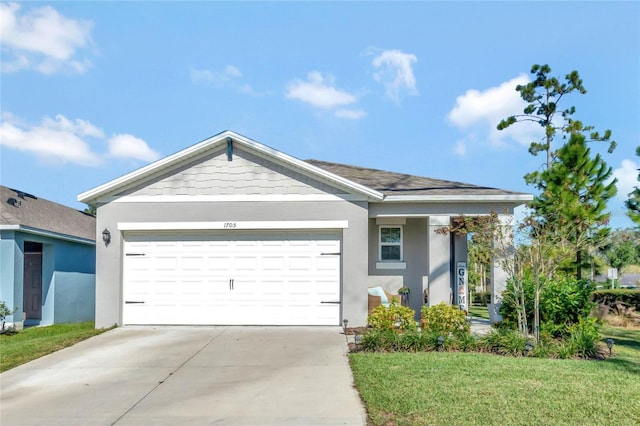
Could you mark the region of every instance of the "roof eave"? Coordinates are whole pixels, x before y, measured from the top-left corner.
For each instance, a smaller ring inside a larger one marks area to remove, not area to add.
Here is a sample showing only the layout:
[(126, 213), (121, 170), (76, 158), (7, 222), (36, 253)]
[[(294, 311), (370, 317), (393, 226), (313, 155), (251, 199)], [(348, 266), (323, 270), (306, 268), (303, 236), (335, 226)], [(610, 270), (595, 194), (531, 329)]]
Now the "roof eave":
[(442, 203), (446, 202), (475, 203), (481, 202), (482, 203), (507, 202), (523, 203), (528, 202), (533, 200), (533, 195), (529, 194), (510, 194), (488, 195), (473, 195), (391, 195), (384, 198), (383, 202), (421, 202)]
[(20, 225), (10, 224), (12, 225), (0, 224), (0, 230), (7, 231), (17, 231), (26, 233), (36, 235), (62, 240), (83, 244), (95, 246), (96, 242), (93, 240), (77, 236), (59, 233), (57, 232), (44, 230), (36, 228)]

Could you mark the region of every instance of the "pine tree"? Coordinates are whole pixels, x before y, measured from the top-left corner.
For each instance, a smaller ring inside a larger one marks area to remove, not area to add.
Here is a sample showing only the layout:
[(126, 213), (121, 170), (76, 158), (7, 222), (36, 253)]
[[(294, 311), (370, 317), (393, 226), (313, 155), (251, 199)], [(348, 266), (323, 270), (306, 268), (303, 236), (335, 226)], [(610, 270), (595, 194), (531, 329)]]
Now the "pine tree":
[[(635, 222), (640, 227), (640, 186), (636, 186), (633, 191), (629, 194), (629, 198), (625, 203), (628, 209), (628, 215), (634, 223)], [(638, 146), (636, 150), (636, 155), (640, 157), (640, 146)], [(637, 170), (639, 171), (637, 180), (640, 182), (640, 169)]]
[(536, 186), (541, 192), (531, 203), (535, 215), (543, 226), (556, 232), (567, 234), (567, 240), (572, 244), (575, 255), (575, 265), (578, 279), (581, 279), (582, 256), (585, 251), (600, 246), (609, 233), (608, 222), (611, 214), (606, 211), (608, 201), (617, 194), (616, 179), (610, 180), (612, 170), (598, 153), (594, 158), (587, 146), (585, 136), (580, 133), (573, 133), (566, 144), (557, 151), (557, 158), (550, 168), (539, 173)]

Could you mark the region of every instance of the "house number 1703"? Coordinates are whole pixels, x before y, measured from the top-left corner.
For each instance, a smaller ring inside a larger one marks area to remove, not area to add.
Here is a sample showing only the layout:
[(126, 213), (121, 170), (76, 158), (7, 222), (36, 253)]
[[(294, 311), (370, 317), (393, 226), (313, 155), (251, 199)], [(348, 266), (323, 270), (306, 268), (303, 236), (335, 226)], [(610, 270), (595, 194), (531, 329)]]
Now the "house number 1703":
[(225, 222), (223, 226), (224, 229), (232, 229), (237, 227), (237, 224), (234, 222)]

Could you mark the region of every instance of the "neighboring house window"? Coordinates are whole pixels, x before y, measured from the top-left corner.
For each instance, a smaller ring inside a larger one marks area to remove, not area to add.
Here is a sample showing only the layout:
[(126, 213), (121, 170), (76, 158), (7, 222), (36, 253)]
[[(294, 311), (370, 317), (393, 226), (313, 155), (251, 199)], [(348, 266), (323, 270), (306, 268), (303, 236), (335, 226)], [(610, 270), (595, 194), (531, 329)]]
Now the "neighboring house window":
[(388, 261), (386, 262), (392, 261), (399, 262), (403, 260), (402, 237), (402, 226), (380, 226), (379, 243), (379, 259), (383, 262)]

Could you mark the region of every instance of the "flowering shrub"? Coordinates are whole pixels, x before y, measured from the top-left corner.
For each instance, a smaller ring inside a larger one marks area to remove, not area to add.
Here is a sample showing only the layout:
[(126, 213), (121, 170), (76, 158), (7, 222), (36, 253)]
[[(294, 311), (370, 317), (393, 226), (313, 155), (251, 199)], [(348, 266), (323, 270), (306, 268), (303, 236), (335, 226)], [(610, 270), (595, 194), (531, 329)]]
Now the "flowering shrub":
[(437, 333), (444, 336), (451, 334), (456, 335), (461, 335), (470, 333), (470, 326), (466, 319), (465, 313), (457, 307), (441, 303), (434, 306), (423, 306), (421, 310), (421, 320), (422, 330), (430, 332)]
[(413, 330), (417, 328), (414, 319), (415, 311), (410, 308), (400, 305), (395, 299), (391, 301), (389, 308), (381, 305), (373, 309), (368, 319), (369, 325), (375, 329), (382, 330), (394, 330), (398, 331)]

